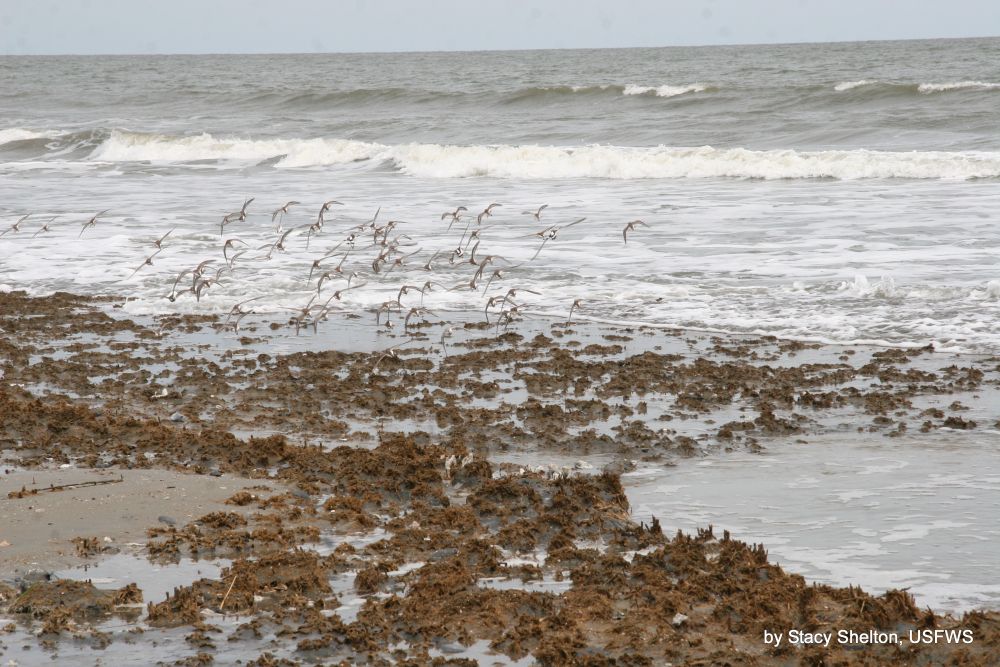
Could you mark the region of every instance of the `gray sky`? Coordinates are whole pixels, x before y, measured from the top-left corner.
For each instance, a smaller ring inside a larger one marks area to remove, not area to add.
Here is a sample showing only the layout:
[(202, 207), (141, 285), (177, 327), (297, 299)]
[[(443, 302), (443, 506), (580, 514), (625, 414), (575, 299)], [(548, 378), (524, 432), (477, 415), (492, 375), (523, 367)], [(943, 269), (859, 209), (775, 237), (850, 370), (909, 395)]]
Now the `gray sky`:
[(1000, 35), (1000, 0), (533, 0), (73, 0), (0, 0), (0, 54), (344, 52), (624, 47), (740, 43), (866, 40)]

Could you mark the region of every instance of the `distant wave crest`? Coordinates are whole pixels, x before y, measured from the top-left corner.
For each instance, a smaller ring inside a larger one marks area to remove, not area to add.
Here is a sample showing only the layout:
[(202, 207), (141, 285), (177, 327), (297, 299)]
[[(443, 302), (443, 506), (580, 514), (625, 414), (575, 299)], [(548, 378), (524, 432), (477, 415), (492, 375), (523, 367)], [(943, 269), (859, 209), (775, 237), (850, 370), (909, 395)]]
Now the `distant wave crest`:
[(926, 94), (965, 90), (972, 90), (987, 91), (1000, 90), (1000, 83), (994, 83), (978, 81), (960, 81), (936, 83), (912, 83), (884, 82), (877, 80), (864, 80), (840, 82), (833, 87), (836, 92), (845, 92), (860, 89), (892, 93), (907, 94)]
[(280, 158), (275, 167), (303, 167), (333, 165), (368, 159), (378, 152), (379, 145), (351, 140), (318, 138), (310, 139), (274, 139), (216, 138), (209, 134), (203, 134), (179, 137), (158, 134), (140, 133), (116, 130), (90, 154), (90, 159), (107, 162), (131, 162), (138, 161), (168, 163), (177, 163), (203, 161), (261, 161)]
[(0, 145), (16, 142), (45, 138), (49, 138), (58, 135), (58, 133), (49, 131), (40, 132), (23, 128), (9, 128), (7, 129), (0, 129)]
[(834, 86), (835, 91), (842, 92), (861, 87), (878, 84), (880, 82), (873, 80), (859, 80), (855, 81), (841, 82)]
[(681, 85), (642, 86), (634, 84), (629, 84), (624, 87), (622, 94), (631, 96), (638, 95), (662, 97), (668, 98), (691, 93), (703, 92), (713, 90), (710, 86), (700, 83)]
[(645, 86), (631, 83), (626, 85), (609, 84), (595, 85), (568, 85), (531, 87), (519, 90), (509, 95), (507, 99), (515, 101), (537, 98), (564, 95), (609, 95), (642, 96), (668, 98), (691, 93), (703, 92), (717, 90), (714, 87), (700, 83), (680, 85)]
[(1000, 90), (1000, 83), (992, 83), (977, 81), (958, 81), (956, 82), (934, 83), (923, 83), (918, 85), (918, 91), (922, 93), (933, 93), (967, 89), (990, 90)]
[(143, 161), (157, 163), (178, 163), (208, 161), (223, 163), (271, 162), (275, 168), (319, 167), (362, 162), (392, 168), (409, 175), (432, 178), (486, 177), (540, 179), (586, 178), (635, 179), (720, 178), (769, 179), (953, 179), (1000, 178), (1000, 153), (927, 151), (893, 152), (862, 150), (806, 151), (700, 147), (547, 146), (406, 144), (394, 145), (331, 138), (281, 139), (218, 138), (205, 134), (182, 137), (115, 131), (89, 155), (91, 160), (110, 162)]

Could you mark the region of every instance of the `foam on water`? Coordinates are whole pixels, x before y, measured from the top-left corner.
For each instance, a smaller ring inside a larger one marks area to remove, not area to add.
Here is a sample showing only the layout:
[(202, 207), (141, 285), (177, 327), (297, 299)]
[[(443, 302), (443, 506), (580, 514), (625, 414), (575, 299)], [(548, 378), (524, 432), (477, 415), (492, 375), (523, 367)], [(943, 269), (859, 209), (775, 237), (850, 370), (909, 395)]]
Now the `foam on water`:
[(640, 95), (652, 95), (658, 97), (673, 97), (690, 93), (703, 92), (711, 89), (709, 85), (698, 83), (684, 85), (673, 85), (645, 86), (633, 84), (629, 84), (624, 87), (622, 93), (629, 96)]
[(48, 137), (55, 136), (59, 133), (51, 131), (36, 131), (18, 127), (12, 128), (0, 129), (0, 145), (15, 142)]
[(263, 139), (215, 137), (209, 134), (177, 136), (115, 131), (90, 154), (89, 159), (98, 162), (124, 162), (183, 163), (209, 160), (238, 163), (275, 160), (275, 168), (321, 167), (367, 161), (376, 167), (387, 161), (406, 174), (420, 177), (443, 178), (482, 177), (532, 179), (599, 178), (622, 179), (732, 178), (755, 179), (959, 179), (1000, 178), (1000, 152), (833, 150), (829, 151), (753, 150), (744, 148), (678, 147), (487, 145), (465, 146), (415, 143), (394, 145), (331, 138), (291, 139)]
[(879, 88), (900, 93), (919, 94), (941, 93), (945, 92), (966, 90), (981, 91), (989, 91), (1000, 90), (1000, 83), (967, 80), (963, 81), (910, 83), (902, 82), (885, 82), (877, 80), (862, 79), (862, 80), (840, 82), (833, 87), (836, 92), (844, 92), (860, 88), (875, 89)]
[(140, 161), (167, 163), (213, 160), (255, 162), (276, 158), (282, 158), (275, 166), (283, 167), (321, 166), (347, 163), (374, 158), (387, 148), (378, 144), (336, 139), (280, 139), (258, 140), (242, 138), (216, 138), (209, 134), (203, 134), (181, 137), (116, 130), (90, 154), (90, 160), (105, 162), (119, 162)]
[[(0, 237), (0, 283), (39, 294), (59, 290), (129, 296), (125, 313), (223, 312), (240, 299), (262, 295), (257, 312), (286, 313), (315, 295), (315, 280), (307, 281), (311, 261), (341, 241), (351, 227), (368, 220), (380, 205), (383, 219), (401, 219), (417, 253), (406, 266), (370, 279), (367, 287), (346, 292), (336, 307), (361, 313), (395, 297), (400, 284), (432, 280), (450, 287), (468, 281), (476, 267), (446, 262), (461, 231), (448, 232), (439, 213), (462, 202), (474, 212), (492, 200), (503, 204), (481, 231), (482, 250), (522, 265), (536, 253), (538, 224), (520, 212), (549, 202), (542, 223), (561, 224), (586, 214), (587, 222), (564, 230), (540, 255), (491, 286), (491, 294), (515, 286), (537, 291), (522, 298), (522, 312), (564, 317), (573, 298), (584, 300), (576, 316), (613, 323), (767, 334), (820, 342), (869, 343), (968, 351), (1000, 350), (1000, 274), (996, 273), (1000, 239), (990, 217), (998, 187), (994, 182), (940, 182), (932, 188), (919, 181), (835, 186), (826, 181), (694, 181), (650, 187), (639, 181), (610, 181), (591, 186), (568, 180), (529, 182), (512, 179), (435, 179), (368, 171), (332, 174), (321, 170), (197, 171), (139, 166), (87, 178), (87, 193), (72, 189), (77, 172), (54, 172), (26, 190), (19, 178), (0, 179), (0, 199), (12, 207), (0, 216), (0, 232), (26, 212), (35, 211), (18, 232)], [(236, 273), (211, 288), (200, 303), (187, 294), (173, 303), (166, 299), (175, 275), (207, 258), (222, 266), (220, 216), (238, 207), (245, 196), (256, 196), (247, 221), (227, 227), (226, 238), (240, 238), (253, 248), (275, 240), (269, 212), (291, 198), (304, 202), (282, 221), (287, 229), (313, 222), (320, 202), (335, 197), (345, 202), (307, 249), (305, 232), (292, 232), (285, 253), (276, 252), (270, 261), (240, 260)], [(436, 312), (482, 311), (485, 295), (468, 290), (437, 290), (425, 295), (424, 304)], [(129, 277), (151, 251), (148, 242), (176, 227), (155, 262)], [(369, 254), (357, 253), (344, 268), (371, 274)], [(622, 242), (623, 222), (640, 217), (649, 223)], [(112, 210), (80, 238), (81, 224), (104, 207)], [(430, 274), (420, 268), (435, 251), (444, 251)], [(58, 213), (50, 232), (34, 236), (42, 221)]]
[(865, 86), (872, 85), (879, 83), (878, 81), (870, 80), (859, 80), (857, 81), (850, 81), (838, 83), (834, 86), (835, 91), (841, 92)]
[(933, 83), (920, 83), (917, 90), (922, 93), (929, 93), (944, 92), (956, 90), (972, 89), (979, 90), (1000, 90), (1000, 83), (994, 83), (978, 81), (954, 81), (956, 82)]

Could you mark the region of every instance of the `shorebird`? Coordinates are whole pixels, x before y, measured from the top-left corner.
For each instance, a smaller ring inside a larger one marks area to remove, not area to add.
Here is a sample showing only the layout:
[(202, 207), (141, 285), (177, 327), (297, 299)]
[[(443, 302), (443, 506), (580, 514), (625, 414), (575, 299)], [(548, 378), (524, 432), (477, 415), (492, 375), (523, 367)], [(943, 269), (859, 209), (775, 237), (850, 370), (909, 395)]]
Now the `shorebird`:
[(395, 258), (387, 271), (387, 273), (398, 267), (406, 266), (405, 265), (406, 260), (420, 252), (422, 248), (418, 248), (418, 249), (410, 253)]
[(329, 200), (323, 203), (318, 213), (317, 220), (315, 224), (321, 229), (325, 221), (325, 213), (330, 210), (330, 207), (335, 204), (338, 205), (343, 205), (342, 203), (336, 200)]
[(481, 273), (477, 271), (469, 281), (467, 282), (460, 283), (449, 289), (449, 291), (464, 290), (478, 290), (478, 281), (481, 275)]
[(38, 234), (51, 231), (48, 225), (58, 218), (58, 216), (54, 216), (41, 226), (32, 236), (32, 238), (36, 237)]
[(82, 236), (83, 232), (87, 230), (88, 228), (96, 226), (97, 219), (105, 213), (111, 209), (107, 209), (98, 213), (91, 218), (83, 225), (80, 233), (78, 238)]
[(227, 262), (227, 268), (231, 273), (237, 259), (248, 252), (249, 248), (245, 248), (235, 252), (232, 256), (230, 256)]
[[(310, 227), (310, 225), (303, 225), (305, 226), (292, 228), (286, 231), (272, 244), (270, 244), (270, 249), (266, 256), (267, 260), (271, 258), (271, 253), (276, 249), (284, 252), (286, 249), (284, 244), (288, 236), (293, 232), (301, 229), (305, 227)], [(269, 246), (267, 245), (259, 247), (259, 249)]]
[(469, 210), (464, 206), (459, 206), (453, 211), (447, 211), (441, 214), (440, 218), (442, 221), (446, 218), (451, 217), (452, 221), (449, 225), (448, 229), (450, 230), (451, 226), (461, 218), (461, 213)]
[(227, 315), (227, 321), (234, 316), (242, 317), (252, 312), (248, 310), (243, 310), (242, 306), (250, 302), (264, 298), (265, 296), (261, 295), (241, 301), (233, 305)]
[(326, 271), (318, 278), (316, 289), (318, 294), (321, 292), (323, 284), (328, 281), (335, 278), (344, 278), (343, 275), (335, 271)]
[(445, 343), (445, 339), (451, 336), (454, 330), (454, 326), (450, 326), (445, 328), (441, 335), (440, 339), (440, 343), (445, 357), (448, 357), (447, 347)]
[(307, 277), (307, 281), (311, 281), (313, 274), (320, 269), (323, 261), (335, 256), (336, 255), (326, 254), (312, 261), (309, 273)]
[[(481, 278), (488, 265), (492, 263), (496, 258), (505, 259), (495, 255), (488, 255), (479, 262), (479, 267), (473, 279), (472, 283), (478, 282)], [(496, 278), (502, 277), (503, 274), (503, 270), (498, 269), (493, 271), (490, 277), (487, 281), (486, 286), (483, 291), (484, 295), (488, 290), (490, 283)], [(513, 269), (517, 267), (509, 267)]]
[(503, 304), (506, 300), (506, 296), (495, 295), (487, 299), (486, 305), (484, 309), (484, 313), (487, 324), (490, 324), (489, 317), (489, 309), (492, 308), (498, 304)]
[(422, 267), (425, 270), (429, 272), (433, 270), (433, 262), (438, 256), (442, 251), (438, 250), (432, 256)]
[(481, 224), (484, 217), (491, 217), (493, 209), (501, 206), (501, 204), (495, 203), (490, 203), (477, 217), (477, 224)]
[(313, 295), (305, 306), (289, 309), (297, 314), (289, 320), (295, 324), (296, 332), (297, 336), (302, 326), (306, 324), (306, 319), (309, 317), (313, 303), (316, 299), (318, 295)]
[(207, 269), (208, 264), (215, 262), (213, 259), (206, 259), (199, 263), (192, 271), (192, 272), (195, 277), (199, 277), (204, 274)]
[(143, 263), (138, 266), (128, 277), (126, 280), (130, 279), (140, 270), (146, 265), (152, 266), (153, 262), (152, 261), (155, 256), (162, 251), (159, 249), (151, 255), (146, 258)]
[[(359, 284), (353, 285), (350, 284), (350, 278), (349, 281), (348, 286), (342, 289), (335, 291), (333, 295), (327, 300), (326, 304), (324, 304), (324, 309), (326, 309), (326, 305), (330, 303), (330, 301), (335, 299), (341, 302), (343, 293), (350, 290), (359, 288), (365, 286), (368, 282), (363, 282)], [(351, 277), (358, 274), (354, 273)]]
[(420, 300), (420, 304), (422, 307), (424, 297), (426, 293), (432, 291), (434, 286), (447, 290), (448, 288), (441, 284), (433, 281), (426, 281), (420, 289), (421, 296)]
[(423, 288), (412, 285), (405, 284), (400, 287), (397, 296), (396, 303), (402, 306), (401, 300), (402, 296), (406, 295), (411, 291), (419, 292), (423, 295)]
[(239, 243), (243, 244), (244, 246), (248, 246), (248, 244), (240, 239), (236, 238), (232, 238), (225, 241), (223, 248), (223, 253), (225, 261), (229, 266), (230, 260), (227, 254), (229, 249), (234, 247), (234, 244)]
[(515, 315), (520, 315), (520, 305), (515, 305), (506, 311), (501, 311), (496, 324), (496, 329), (498, 333), (500, 328), (503, 325), (505, 328), (515, 321)]
[[(507, 269), (495, 269), (492, 273), (483, 290), (484, 295), (487, 292), (492, 282), (495, 280), (503, 278), (505, 273)], [(517, 265), (514, 267), (509, 268), (515, 268), (521, 265)]]
[(539, 232), (527, 236), (536, 236), (542, 238), (542, 242), (535, 254), (529, 261), (533, 261), (538, 255), (544, 247), (547, 242), (556, 238), (561, 230), (578, 224), (586, 220), (586, 217), (584, 217), (562, 226), (551, 226)]
[(246, 210), (249, 204), (253, 202), (255, 198), (252, 197), (245, 200), (240, 210), (223, 216), (220, 226), (220, 234), (224, 233), (224, 228), (226, 225), (236, 221), (242, 222), (246, 220)]
[(191, 269), (185, 269), (177, 275), (174, 282), (172, 287), (171, 292), (166, 298), (172, 302), (174, 302), (179, 294), (184, 292), (177, 292), (177, 287), (181, 279), (187, 275), (193, 272)]
[(467, 240), (463, 239), (465, 242), (465, 250), (471, 245), (473, 241), (480, 241), (481, 239), (480, 237), (481, 229), (477, 229), (472, 231), (469, 235)]
[(424, 317), (427, 313), (436, 317), (437, 315), (428, 309), (421, 307), (412, 307), (409, 311), (404, 319), (404, 331), (408, 331), (410, 318), (415, 316), (420, 317)]
[(172, 234), (172, 232), (177, 228), (173, 228), (158, 239), (154, 241), (153, 240), (153, 244), (158, 250), (162, 249), (162, 244), (165, 239)]
[(477, 250), (479, 246), (479, 242), (478, 239), (476, 243), (473, 247), (470, 256), (469, 260), (468, 260), (470, 264), (474, 265), (474, 266), (479, 264), (476, 262), (475, 255)]
[(197, 281), (193, 289), (191, 291), (196, 295), (196, 301), (200, 302), (200, 299), (204, 290), (209, 288), (220, 281), (218, 274), (214, 277), (203, 278)]
[(279, 215), (281, 216), (275, 228), (276, 233), (280, 231), (281, 227), (281, 221), (284, 215), (288, 213), (291, 206), (300, 204), (299, 201), (292, 200), (287, 202), (282, 206), (272, 212), (272, 216), (271, 219), (273, 224)]
[(380, 305), (376, 312), (376, 325), (381, 324), (381, 315), (384, 311), (386, 314), (386, 321), (385, 325), (389, 330), (395, 325), (391, 320), (391, 313), (394, 306), (396, 307), (399, 312), (401, 308), (397, 302), (393, 301), (386, 301)]
[(525, 215), (529, 215), (533, 216), (536, 221), (540, 221), (542, 211), (548, 207), (548, 204), (544, 204), (539, 207), (536, 211), (524, 211), (523, 214)]
[(634, 231), (637, 225), (640, 225), (648, 227), (649, 225), (641, 220), (635, 220), (626, 224), (623, 230), (623, 239), (625, 244), (627, 245), (627, 235), (629, 231)]
[(370, 370), (369, 375), (374, 375), (377, 368), (385, 359), (390, 357), (398, 360), (399, 358), (397, 350), (404, 345), (411, 343), (413, 340), (412, 336), (409, 339), (384, 350)]
[(556, 238), (556, 237), (561, 230), (583, 222), (588, 218), (584, 217), (564, 225), (552, 225), (543, 230), (527, 235), (529, 237), (533, 236), (548, 240)]
[(231, 328), (234, 334), (238, 334), (240, 330), (240, 323), (243, 318), (250, 314), (254, 313), (256, 311), (251, 310), (247, 311), (242, 311), (235, 315), (235, 319), (229, 319), (221, 325), (218, 325), (220, 330), (225, 330)]
[(582, 299), (575, 299), (572, 304), (569, 313), (568, 318), (564, 326), (569, 327), (572, 321), (572, 317), (575, 310), (582, 307)]
[(14, 232), (15, 233), (19, 232), (21, 223), (29, 217), (32, 214), (30, 213), (23, 216), (14, 223), (7, 229), (0, 233), (0, 237), (10, 232)]
[(505, 302), (516, 297), (518, 292), (525, 292), (536, 295), (540, 295), (540, 293), (536, 291), (524, 288), (510, 288), (507, 292), (503, 298)]

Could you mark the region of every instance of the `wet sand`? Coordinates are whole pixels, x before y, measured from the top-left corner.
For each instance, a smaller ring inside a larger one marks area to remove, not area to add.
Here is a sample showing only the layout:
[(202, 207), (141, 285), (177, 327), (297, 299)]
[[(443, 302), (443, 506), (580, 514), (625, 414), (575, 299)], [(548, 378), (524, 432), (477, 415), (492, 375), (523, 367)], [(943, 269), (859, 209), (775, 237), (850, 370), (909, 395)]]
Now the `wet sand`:
[[(145, 545), (147, 530), (150, 526), (184, 524), (213, 511), (229, 509), (223, 502), (236, 492), (260, 486), (260, 482), (224, 476), (194, 475), (165, 470), (60, 468), (53, 470), (40, 469), (11, 471), (0, 478), (0, 579), (10, 579), (90, 563), (94, 557), (134, 550)], [(65, 485), (82, 485), (63, 489), (48, 490)]]
[[(705, 525), (691, 534), (664, 532), (672, 517), (634, 515), (622, 480), (638, 469), (670, 471), (686, 461), (735, 452), (756, 455), (781, 442), (808, 444), (826, 433), (850, 431), (874, 442), (907, 434), (963, 433), (991, 427), (980, 415), (996, 414), (996, 359), (951, 357), (933, 351), (824, 347), (764, 337), (723, 337), (690, 332), (527, 320), (505, 330), (486, 325), (472, 313), (440, 349), (441, 324), (421, 327), (426, 338), (398, 348), (398, 358), (378, 352), (406, 339), (376, 332), (370, 323), (346, 314), (300, 335), (283, 320), (256, 319), (237, 335), (217, 331), (215, 317), (128, 318), (119, 299), (91, 300), (64, 294), (38, 299), (0, 293), (0, 447), (18, 492), (27, 476), (125, 476), (126, 482), (0, 500), (11, 517), (36, 501), (61, 515), (58, 534), (24, 532), (19, 558), (54, 564), (76, 537), (101, 537), (81, 544), (76, 556), (100, 564), (103, 539), (128, 501), (131, 520), (110, 536), (116, 545), (141, 531), (148, 574), (132, 561), (118, 561), (135, 581), (101, 575), (93, 585), (54, 573), (8, 574), (0, 594), (9, 624), (0, 660), (140, 664), (153, 658), (179, 664), (488, 664), (597, 665), (712, 664), (998, 664), (998, 614), (976, 611), (955, 617), (920, 608), (905, 590), (871, 594), (850, 586), (815, 585), (769, 562), (767, 547)], [(820, 646), (767, 645), (764, 632), (899, 632), (901, 642)], [(908, 632), (923, 629), (970, 630), (974, 642), (913, 643)], [(168, 595), (152, 582), (164, 567), (176, 567)]]

